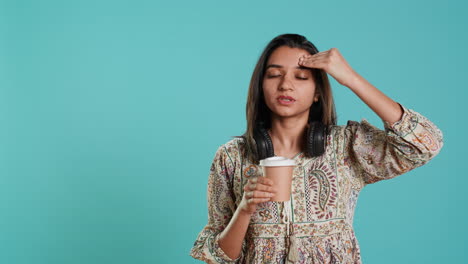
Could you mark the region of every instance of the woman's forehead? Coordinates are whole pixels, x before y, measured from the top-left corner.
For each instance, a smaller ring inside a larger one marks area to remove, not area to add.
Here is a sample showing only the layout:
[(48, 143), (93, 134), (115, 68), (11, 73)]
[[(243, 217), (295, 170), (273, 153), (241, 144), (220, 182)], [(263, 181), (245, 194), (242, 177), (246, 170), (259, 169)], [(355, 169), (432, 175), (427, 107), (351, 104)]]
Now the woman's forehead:
[(294, 67), (299, 66), (298, 63), (299, 58), (304, 55), (309, 55), (309, 53), (305, 50), (297, 48), (291, 48), (286, 46), (282, 46), (273, 51), (273, 52), (270, 56), (267, 62), (267, 65), (271, 64), (283, 66), (281, 67)]

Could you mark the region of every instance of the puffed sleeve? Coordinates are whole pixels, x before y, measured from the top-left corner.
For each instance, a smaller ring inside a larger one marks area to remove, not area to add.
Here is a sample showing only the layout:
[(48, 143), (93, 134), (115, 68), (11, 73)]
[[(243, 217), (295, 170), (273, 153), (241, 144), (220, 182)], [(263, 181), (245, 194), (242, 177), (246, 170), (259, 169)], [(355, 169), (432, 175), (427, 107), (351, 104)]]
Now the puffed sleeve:
[[(243, 249), (239, 258), (233, 259), (229, 258), (221, 248), (218, 243), (220, 233), (225, 229), (232, 217), (236, 209), (234, 193), (232, 189), (232, 177), (234, 177), (234, 167), (223, 145), (218, 148), (211, 166), (208, 181), (207, 193), (208, 211), (208, 222), (199, 234), (191, 249), (190, 254), (193, 258), (201, 260), (207, 263), (238, 263), (238, 261), (243, 255)], [(244, 240), (243, 248), (246, 245)]]
[(423, 115), (398, 103), (403, 111), (403, 114), (400, 120), (392, 124), (383, 120), (384, 130), (379, 129), (372, 125), (364, 118), (360, 123), (355, 121), (349, 120), (344, 130), (345, 146), (345, 159), (353, 169), (358, 177), (362, 180), (363, 186), (383, 180), (390, 179), (414, 169), (425, 164), (439, 153), (443, 145), (443, 135), (440, 129)]

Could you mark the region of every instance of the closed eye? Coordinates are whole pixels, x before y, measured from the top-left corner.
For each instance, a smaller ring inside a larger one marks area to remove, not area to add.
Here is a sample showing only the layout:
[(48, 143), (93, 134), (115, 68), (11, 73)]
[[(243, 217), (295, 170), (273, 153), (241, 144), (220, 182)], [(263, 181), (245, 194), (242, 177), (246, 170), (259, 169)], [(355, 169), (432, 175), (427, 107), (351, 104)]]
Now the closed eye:
[[(271, 78), (273, 78), (281, 76), (282, 75), (269, 75), (266, 77)], [(299, 77), (295, 77), (301, 80), (308, 80), (308, 78)]]

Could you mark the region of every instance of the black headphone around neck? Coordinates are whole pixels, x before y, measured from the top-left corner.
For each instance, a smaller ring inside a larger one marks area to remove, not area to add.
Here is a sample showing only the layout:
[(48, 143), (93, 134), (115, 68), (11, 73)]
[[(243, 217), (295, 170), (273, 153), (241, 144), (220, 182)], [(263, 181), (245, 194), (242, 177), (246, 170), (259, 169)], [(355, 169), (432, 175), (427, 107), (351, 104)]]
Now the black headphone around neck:
[[(306, 135), (306, 145), (305, 150), (306, 154), (311, 157), (316, 157), (321, 155), (325, 152), (326, 144), (327, 127), (321, 122), (317, 121), (308, 122), (309, 124)], [(256, 143), (258, 155), (259, 160), (274, 156), (274, 150), (272, 141), (265, 126), (264, 122), (259, 122), (257, 126), (254, 130), (254, 139)]]

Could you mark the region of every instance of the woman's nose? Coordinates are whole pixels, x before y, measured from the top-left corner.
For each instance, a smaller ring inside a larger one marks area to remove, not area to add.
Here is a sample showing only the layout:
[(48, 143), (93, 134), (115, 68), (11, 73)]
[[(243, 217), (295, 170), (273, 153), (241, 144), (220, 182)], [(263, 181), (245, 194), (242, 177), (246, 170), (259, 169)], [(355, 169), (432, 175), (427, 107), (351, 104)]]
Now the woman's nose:
[(285, 77), (281, 83), (279, 85), (279, 90), (286, 90), (293, 89), (293, 85), (291, 81), (286, 77)]

